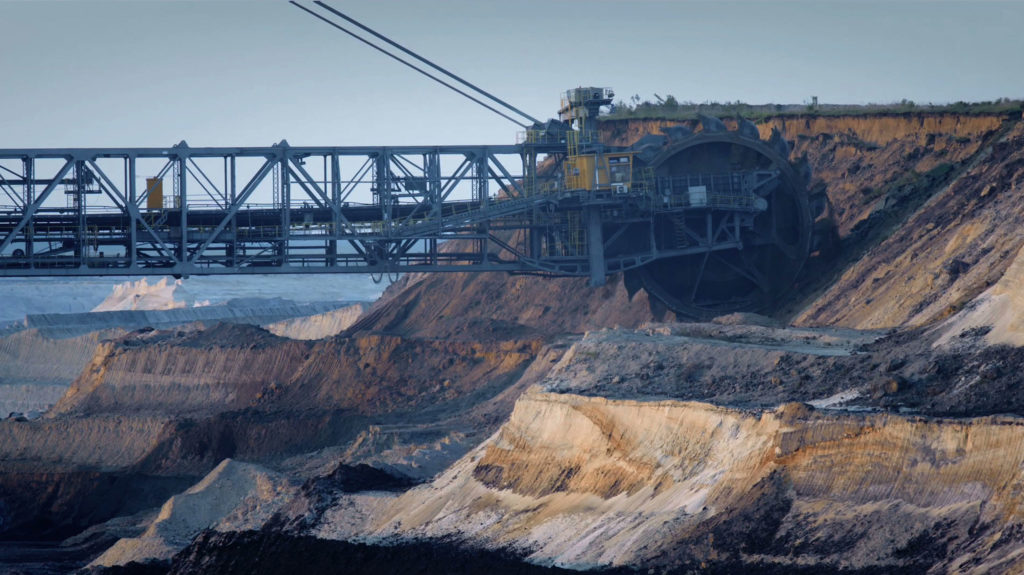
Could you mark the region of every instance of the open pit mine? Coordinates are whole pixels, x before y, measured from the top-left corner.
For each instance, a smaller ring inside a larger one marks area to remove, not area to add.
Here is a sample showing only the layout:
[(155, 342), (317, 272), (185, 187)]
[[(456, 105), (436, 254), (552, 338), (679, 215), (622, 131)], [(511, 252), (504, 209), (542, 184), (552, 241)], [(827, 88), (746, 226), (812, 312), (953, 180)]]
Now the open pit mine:
[[(803, 166), (796, 205), (814, 218), (798, 228), (809, 255), (764, 291), (749, 283), (723, 300), (671, 299), (752, 274), (763, 262), (787, 263), (786, 248), (739, 268), (721, 262), (700, 285), (684, 283), (703, 256), (679, 255), (672, 270), (611, 273), (603, 286), (587, 278), (468, 272), (404, 275), (371, 305), (307, 304), (162, 305), (152, 286), (125, 285), (96, 313), (33, 315), (0, 333), (0, 387), (15, 416), (0, 421), (0, 570), (12, 573), (335, 573), (436, 573), (1021, 573), (1024, 569), (1024, 122), (1018, 109), (1001, 114), (931, 112), (769, 117), (756, 124), (722, 123), (725, 134), (754, 128), (755, 154), (722, 143), (738, 163), (757, 162), (771, 135), (787, 149), (787, 166)], [(707, 131), (710, 121), (601, 120), (594, 129), (606, 145), (648, 151), (651, 158), (679, 158), (674, 136)], [(462, 254), (465, 244), (452, 240), (437, 249)], [(691, 160), (663, 160), (677, 170)], [(727, 299), (742, 308), (716, 310)]]

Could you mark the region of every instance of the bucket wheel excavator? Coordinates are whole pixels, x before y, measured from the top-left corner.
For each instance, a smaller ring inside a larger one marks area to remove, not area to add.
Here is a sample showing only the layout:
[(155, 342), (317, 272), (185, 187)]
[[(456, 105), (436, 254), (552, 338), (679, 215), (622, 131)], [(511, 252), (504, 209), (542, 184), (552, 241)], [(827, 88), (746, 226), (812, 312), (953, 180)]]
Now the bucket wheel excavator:
[[(526, 247), (517, 257), (541, 273), (560, 275), (589, 275), (592, 285), (600, 285), (608, 274), (621, 272), (630, 292), (641, 289), (679, 315), (701, 320), (737, 311), (767, 311), (790, 291), (815, 243), (815, 221), (828, 197), (808, 198), (810, 174), (806, 161), (791, 163), (789, 145), (774, 128), (764, 139), (756, 125), (740, 118), (727, 122), (707, 116), (645, 136), (630, 146), (615, 146), (602, 142), (598, 128), (602, 107), (612, 104), (614, 93), (608, 88), (579, 87), (564, 92), (558, 119), (542, 122), (318, 0), (313, 3), (326, 12), (320, 14), (295, 2), (291, 3), (358, 40), (526, 129), (520, 151), (523, 158), (523, 195), (544, 199), (544, 209), (531, 208), (526, 232)], [(385, 45), (373, 43), (324, 16), (342, 20)], [(546, 158), (557, 167), (543, 176), (537, 165)]]

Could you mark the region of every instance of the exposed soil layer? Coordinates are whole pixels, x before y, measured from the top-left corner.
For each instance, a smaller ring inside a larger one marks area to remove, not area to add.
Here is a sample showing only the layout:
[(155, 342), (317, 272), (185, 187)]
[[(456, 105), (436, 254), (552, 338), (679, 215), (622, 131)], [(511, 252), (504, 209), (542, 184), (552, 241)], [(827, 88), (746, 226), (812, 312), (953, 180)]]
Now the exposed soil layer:
[[(5, 485), (0, 510), (0, 533), (22, 538), (66, 535), (129, 510), (157, 504), (203, 476), (226, 457), (262, 462), (277, 461), (294, 454), (349, 443), (365, 431), (370, 416), (379, 423), (430, 421), (462, 414), (475, 418), (467, 433), (489, 433), (506, 417), (515, 398), (495, 399), (520, 378), (540, 350), (540, 341), (449, 341), (405, 338), (371, 333), (312, 342), (284, 339), (252, 325), (220, 324), (207, 329), (171, 330), (141, 330), (101, 344), (92, 360), (53, 413), (38, 421), (0, 421), (6, 440), (0, 443), (0, 484)], [(172, 487), (151, 491), (147, 477), (158, 483), (174, 478)]]
[[(966, 330), (956, 335), (958, 346), (933, 346), (936, 334), (921, 328), (891, 334), (707, 324), (677, 324), (648, 327), (632, 332), (600, 331), (591, 333), (578, 342), (546, 382), (550, 390), (611, 398), (659, 397), (700, 401), (743, 408), (766, 409), (789, 401), (820, 402), (829, 407), (885, 410), (940, 416), (979, 416), (995, 414), (1024, 414), (1024, 347), (982, 345), (985, 329)], [(618, 357), (613, 364), (600, 361), (602, 357)]]
[[(629, 295), (619, 275), (612, 275), (604, 286), (591, 288), (586, 278), (544, 278), (533, 276), (512, 276), (502, 273), (455, 273), (451, 274), (409, 274), (389, 288), (368, 314), (349, 329), (351, 333), (367, 331), (415, 337), (487, 341), (541, 337), (547, 339), (567, 333), (582, 333), (589, 329), (614, 326), (635, 327), (647, 321), (671, 320), (674, 316), (656, 302), (653, 306), (644, 293)], [(443, 247), (449, 250), (453, 242)]]
[[(814, 410), (803, 404), (787, 404), (770, 411), (745, 411), (692, 402), (620, 400), (533, 391), (522, 397), (508, 423), (496, 435), (432, 483), (407, 491), (385, 507), (377, 504), (372, 525), (365, 531), (377, 537), (464, 539), (468, 545), (524, 550), (532, 562), (590, 569), (620, 566), (683, 569), (704, 563), (759, 568), (765, 565), (823, 570), (924, 572), (929, 569), (1018, 572), (1024, 543), (1019, 501), (1024, 419), (1005, 416), (969, 419), (938, 419), (890, 414)], [(342, 530), (345, 514), (328, 514)]]
[(91, 415), (121, 411), (128, 405), (136, 412), (200, 415), (251, 408), (263, 410), (345, 409), (367, 414), (379, 414), (445, 402), (479, 391), (482, 384), (501, 387), (517, 377), (542, 346), (538, 338), (474, 340), (444, 340), (361, 333), (313, 342), (285, 339), (253, 325), (220, 324), (197, 331), (139, 331), (103, 345), (54, 411), (58, 414)]
[[(864, 255), (853, 254), (857, 258), (820, 297), (797, 317), (798, 323), (869, 328), (922, 325), (955, 312), (1000, 278), (1024, 242), (1024, 236), (1017, 232), (1024, 224), (1024, 206), (1019, 197), (1024, 188), (1024, 123), (1009, 124), (985, 142), (985, 146), (967, 162), (954, 164), (945, 177), (934, 170), (926, 173), (909, 172), (888, 190), (875, 211), (863, 223), (865, 237), (876, 219), (884, 232), (877, 244), (870, 242)], [(895, 217), (903, 200), (922, 206), (904, 217)], [(851, 242), (858, 231), (855, 227), (851, 232)]]

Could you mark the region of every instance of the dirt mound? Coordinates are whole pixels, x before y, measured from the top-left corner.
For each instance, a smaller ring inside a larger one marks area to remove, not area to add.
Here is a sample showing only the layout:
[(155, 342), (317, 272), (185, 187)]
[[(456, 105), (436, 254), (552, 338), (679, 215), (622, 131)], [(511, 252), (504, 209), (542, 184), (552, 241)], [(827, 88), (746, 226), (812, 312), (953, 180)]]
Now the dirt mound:
[(285, 498), (292, 487), (283, 476), (261, 467), (227, 459), (216, 467), (201, 481), (184, 492), (169, 499), (162, 507), (159, 513), (140, 536), (120, 540), (93, 562), (90, 566), (103, 566), (122, 565), (135, 561), (139, 562), (169, 559), (188, 544), (198, 532), (224, 519), (230, 514), (247, 514), (272, 513), (265, 508), (274, 508), (276, 500)]
[(484, 389), (498, 390), (517, 378), (542, 347), (539, 340), (463, 341), (412, 339), (392, 335), (364, 334), (311, 342), (281, 338), (259, 327), (235, 324), (219, 324), (206, 329), (158, 331), (142, 330), (101, 345), (89, 365), (49, 416), (116, 413), (130, 406), (133, 412), (202, 415), (249, 408), (265, 410), (348, 409), (372, 415), (451, 401)]
[(611, 276), (605, 286), (591, 288), (585, 278), (544, 278), (532, 276), (512, 276), (501, 273), (452, 273), (454, 274), (409, 275), (390, 287), (382, 298), (350, 331), (377, 331), (417, 337), (486, 340), (538, 337), (548, 338), (567, 333), (578, 333), (601, 327), (634, 327), (648, 321), (670, 318), (671, 313), (655, 304), (654, 311), (645, 293), (636, 293), (631, 299), (619, 276)]
[(97, 330), (84, 335), (74, 335), (68, 336), (52, 333), (52, 330), (28, 329), (19, 331), (0, 337), (0, 384), (23, 383), (68, 384), (80, 374), (83, 366), (92, 358), (99, 343), (103, 339), (122, 336), (126, 331), (119, 328)]
[(134, 412), (165, 413), (180, 415), (191, 413), (207, 413), (242, 408), (253, 404), (263, 389), (286, 382), (310, 350), (310, 343), (280, 338), (258, 327), (238, 324), (219, 324), (208, 329), (159, 331), (143, 330), (101, 345), (92, 360), (49, 416), (76, 414), (117, 413), (129, 406)]

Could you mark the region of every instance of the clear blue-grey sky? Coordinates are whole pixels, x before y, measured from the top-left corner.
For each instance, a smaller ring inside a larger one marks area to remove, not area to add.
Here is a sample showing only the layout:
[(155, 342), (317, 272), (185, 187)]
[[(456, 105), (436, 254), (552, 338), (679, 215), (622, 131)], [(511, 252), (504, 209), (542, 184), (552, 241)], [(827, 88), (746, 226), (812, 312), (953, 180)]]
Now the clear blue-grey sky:
[[(802, 103), (813, 95), (828, 103), (973, 101), (1024, 97), (1024, 2), (808, 0), (727, 2), (666, 0), (332, 0), (333, 6), (473, 81), (533, 115), (546, 119), (557, 111), (559, 91), (580, 85), (610, 86), (625, 101), (635, 93), (646, 99), (671, 94), (681, 101), (742, 101), (752, 103)], [(169, 146), (185, 138), (192, 145), (268, 145), (287, 138), (292, 145), (489, 144), (514, 142), (517, 127), (375, 52), (281, 0), (166, 0), (102, 1), (0, 0), (0, 147)]]

